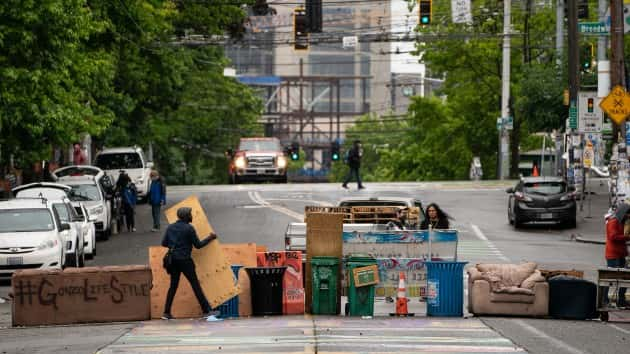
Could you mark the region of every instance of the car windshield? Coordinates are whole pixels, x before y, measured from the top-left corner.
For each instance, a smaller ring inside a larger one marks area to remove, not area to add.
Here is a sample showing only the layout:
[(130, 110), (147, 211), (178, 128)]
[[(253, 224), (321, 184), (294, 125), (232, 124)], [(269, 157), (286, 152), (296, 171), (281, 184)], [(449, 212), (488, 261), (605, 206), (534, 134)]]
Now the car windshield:
[(111, 153), (107, 154), (101, 154), (97, 156), (95, 163), (96, 166), (104, 170), (136, 169), (143, 168), (141, 159), (139, 153)]
[(240, 142), (239, 150), (244, 151), (242, 150), (253, 151), (281, 151), (281, 146), (277, 141), (273, 140), (269, 141), (265, 140), (245, 140)]
[(551, 195), (558, 194), (566, 192), (566, 184), (563, 182), (536, 182), (532, 183), (525, 183), (523, 188), (524, 192), (530, 194)]
[(47, 209), (7, 209), (5, 210), (0, 210), (0, 232), (25, 232), (48, 231), (55, 229), (51, 212)]
[(59, 204), (54, 204), (53, 206), (57, 212), (61, 221), (65, 223), (71, 222), (70, 221), (70, 216), (66, 207), (64, 204), (58, 203)]
[(96, 185), (86, 184), (79, 184), (77, 185), (71, 185), (72, 189), (71, 196), (70, 194), (70, 199), (74, 201), (97, 201), (102, 200), (98, 189)]

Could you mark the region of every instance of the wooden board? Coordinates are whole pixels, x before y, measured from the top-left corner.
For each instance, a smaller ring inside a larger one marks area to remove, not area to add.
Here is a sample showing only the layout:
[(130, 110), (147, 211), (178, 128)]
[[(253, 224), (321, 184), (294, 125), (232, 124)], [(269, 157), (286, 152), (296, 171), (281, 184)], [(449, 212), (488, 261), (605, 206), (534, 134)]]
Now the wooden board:
[(239, 316), (252, 316), (251, 290), (250, 279), (244, 267), (256, 267), (257, 263), (256, 253), (257, 245), (254, 243), (244, 243), (242, 244), (223, 244), (222, 249), (232, 265), (236, 265), (237, 264), (243, 266), (239, 272), (239, 282), (238, 282), (240, 290), (239, 299)]
[[(230, 261), (223, 253), (219, 240), (215, 240), (201, 250), (193, 249), (192, 256), (196, 266), (196, 272), (202, 288), (211, 306), (215, 308), (231, 298), (239, 294), (239, 287), (234, 284)], [(163, 312), (166, 295), (170, 284), (170, 277), (162, 267), (162, 260), (167, 249), (159, 246), (149, 247), (149, 258), (153, 279), (153, 287), (151, 291), (151, 318), (159, 318)], [(202, 311), (187, 280), (182, 276), (180, 280), (179, 288), (175, 297), (172, 309), (172, 315), (177, 318), (188, 317), (199, 317)], [(191, 196), (164, 212), (169, 223), (177, 221), (176, 213), (178, 208), (186, 206), (192, 208), (193, 220), (192, 224), (200, 238), (204, 238), (213, 231), (204, 211), (196, 197)]]
[[(334, 213), (307, 213), (306, 217), (307, 231), (307, 239), (306, 250), (307, 254), (305, 278), (305, 311), (311, 314), (312, 284), (312, 277), (310, 263), (313, 256), (332, 256), (342, 259), (342, 248), (343, 242), (342, 237), (344, 214)], [(338, 277), (337, 293), (338, 304), (337, 308), (340, 309), (341, 283), (341, 277)]]
[(547, 280), (557, 275), (562, 275), (571, 276), (579, 278), (583, 278), (584, 277), (584, 273), (583, 271), (575, 270), (548, 270), (540, 269), (541, 274), (542, 274)]

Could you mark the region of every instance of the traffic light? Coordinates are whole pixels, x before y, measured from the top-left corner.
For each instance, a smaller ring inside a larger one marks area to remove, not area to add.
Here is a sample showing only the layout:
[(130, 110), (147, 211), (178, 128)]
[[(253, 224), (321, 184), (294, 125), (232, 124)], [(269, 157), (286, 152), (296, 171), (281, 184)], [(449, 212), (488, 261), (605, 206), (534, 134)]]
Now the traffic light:
[(309, 36), (308, 27), (309, 25), (307, 16), (304, 8), (296, 8), (294, 11), (294, 27), (294, 50), (307, 50), (309, 43)]
[(308, 18), (309, 32), (312, 33), (322, 33), (322, 23), (323, 19), (322, 14), (322, 0), (306, 0), (306, 13)]
[(587, 112), (589, 113), (593, 113), (594, 111), (594, 98), (588, 98), (587, 101)]
[(420, 25), (428, 25), (431, 23), (432, 17), (432, 0), (419, 0), (419, 19)]
[(580, 60), (581, 66), (581, 71), (584, 72), (590, 72), (592, 68), (593, 61), (594, 55), (594, 48), (593, 44), (589, 43), (584, 45), (581, 48)]
[(291, 145), (290, 152), (290, 156), (291, 160), (295, 161), (299, 160), (299, 143), (297, 142), (293, 142)]
[(338, 161), (340, 158), (340, 147), (338, 142), (333, 142), (331, 145), (331, 160), (334, 161)]

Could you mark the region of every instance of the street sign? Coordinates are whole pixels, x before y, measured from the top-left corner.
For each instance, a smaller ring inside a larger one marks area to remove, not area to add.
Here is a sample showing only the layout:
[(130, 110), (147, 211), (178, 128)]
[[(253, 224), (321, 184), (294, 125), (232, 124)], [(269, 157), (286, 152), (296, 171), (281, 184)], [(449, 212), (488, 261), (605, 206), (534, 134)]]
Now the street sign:
[(582, 133), (598, 133), (602, 131), (603, 117), (603, 113), (598, 105), (600, 100), (597, 96), (597, 92), (578, 92), (578, 131)]
[(578, 24), (579, 32), (584, 35), (607, 35), (608, 33), (605, 22), (580, 22)]
[(511, 116), (507, 116), (509, 117), (504, 117), (502, 118), (503, 124), (506, 130), (513, 130), (513, 117)]
[(630, 113), (630, 98), (628, 94), (622, 86), (616, 85), (611, 91), (599, 104), (603, 111), (607, 113), (609, 116), (615, 123), (620, 124), (624, 122), (626, 118)]
[(570, 107), (569, 110), (569, 128), (572, 129), (576, 129), (578, 128), (577, 115), (577, 108), (573, 102), (572, 102)]

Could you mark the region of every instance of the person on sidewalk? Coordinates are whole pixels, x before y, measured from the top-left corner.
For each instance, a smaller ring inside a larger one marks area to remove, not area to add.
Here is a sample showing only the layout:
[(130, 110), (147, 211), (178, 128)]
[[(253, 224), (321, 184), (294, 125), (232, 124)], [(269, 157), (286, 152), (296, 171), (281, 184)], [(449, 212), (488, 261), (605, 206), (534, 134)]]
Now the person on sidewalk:
[(87, 157), (85, 153), (83, 151), (79, 142), (75, 142), (73, 145), (73, 164), (76, 165), (86, 165), (87, 163)]
[(427, 216), (421, 223), (420, 229), (425, 230), (429, 229), (430, 225), (433, 229), (450, 229), (449, 218), (448, 216), (436, 203), (432, 203), (427, 206), (426, 210)]
[[(626, 259), (628, 252), (626, 242), (630, 240), (630, 235), (624, 234), (624, 225), (629, 216), (630, 208), (630, 204), (621, 203), (615, 212), (606, 219), (606, 236), (605, 255), (607, 267), (624, 268), (626, 264)], [(617, 307), (626, 307), (627, 304), (625, 300), (626, 288), (618, 288)], [(604, 293), (604, 298), (603, 302), (607, 304), (609, 300), (608, 295), (608, 289), (606, 286)]]
[(353, 174), (356, 178), (359, 191), (360, 190), (365, 188), (362, 184), (360, 173), (360, 165), (363, 152), (360, 140), (354, 140), (352, 148), (348, 152), (346, 162), (349, 166), (350, 169), (342, 185), (343, 188), (348, 189), (347, 184), (351, 181)]
[(125, 217), (125, 221), (127, 228), (128, 232), (136, 232), (135, 223), (135, 209), (137, 202), (137, 190), (135, 185), (129, 180), (122, 190), (122, 207)]
[(198, 249), (203, 248), (218, 237), (214, 232), (206, 238), (200, 241), (194, 228), (190, 223), (192, 222), (192, 209), (188, 207), (182, 207), (177, 210), (178, 221), (168, 226), (161, 244), (165, 247), (169, 248), (172, 253), (172, 265), (169, 269), (170, 277), (170, 286), (167, 295), (162, 319), (168, 320), (173, 318), (171, 311), (172, 304), (177, 291), (182, 272), (189, 282), (202, 310), (204, 316), (213, 315), (211, 307), (201, 288), (199, 281), (196, 274), (194, 261), (191, 256), (193, 246)]
[(152, 210), (153, 226), (151, 230), (153, 232), (157, 232), (160, 228), (161, 206), (166, 204), (166, 186), (164, 182), (160, 176), (157, 171), (153, 170), (150, 173), (151, 182), (148, 194), (148, 201), (151, 206)]

